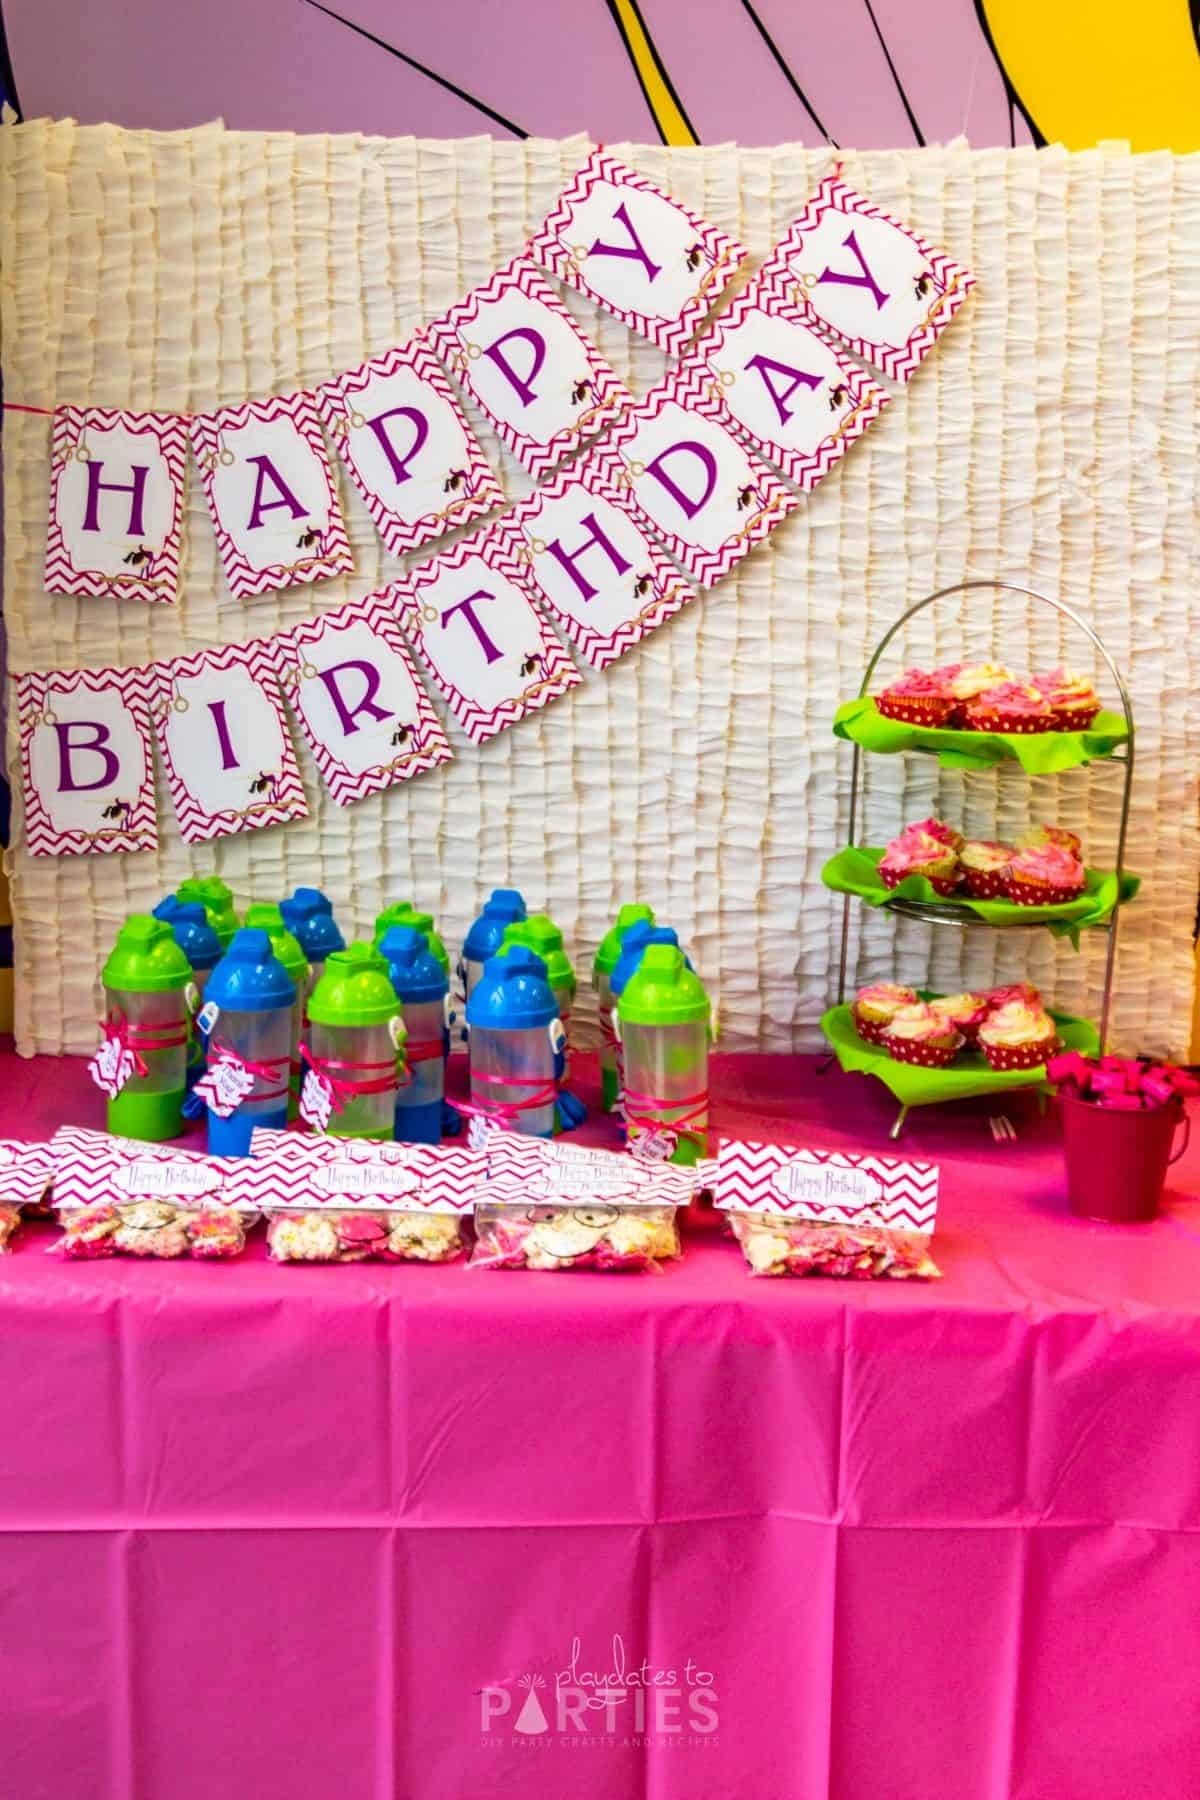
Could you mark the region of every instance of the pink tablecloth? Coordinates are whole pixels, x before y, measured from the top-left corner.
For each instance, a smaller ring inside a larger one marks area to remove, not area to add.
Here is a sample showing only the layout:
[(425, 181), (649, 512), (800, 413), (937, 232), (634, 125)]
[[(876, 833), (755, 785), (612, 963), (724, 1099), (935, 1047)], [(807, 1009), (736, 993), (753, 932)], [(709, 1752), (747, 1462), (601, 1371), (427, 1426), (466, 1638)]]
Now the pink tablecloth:
[[(1200, 1212), (1197, 1156), (1176, 1167), (1168, 1216), (1124, 1233), (1065, 1217), (1055, 1126), (1016, 1102), (1021, 1141), (996, 1148), (979, 1111), (913, 1116), (906, 1146), (943, 1164), (939, 1286), (752, 1281), (734, 1244), (708, 1237), (660, 1279), (469, 1272), (461, 1267), (276, 1268), (257, 1249), (238, 1266), (60, 1264), (37, 1233), (0, 1266), (1, 1789), (8, 1800), (790, 1800), (1195, 1800), (1200, 1782)], [(861, 1077), (816, 1076), (812, 1061), (723, 1058), (714, 1072), (719, 1127), (828, 1145), (883, 1145), (892, 1108)], [(77, 1064), (19, 1065), (0, 1059), (0, 1133), (96, 1116)]]

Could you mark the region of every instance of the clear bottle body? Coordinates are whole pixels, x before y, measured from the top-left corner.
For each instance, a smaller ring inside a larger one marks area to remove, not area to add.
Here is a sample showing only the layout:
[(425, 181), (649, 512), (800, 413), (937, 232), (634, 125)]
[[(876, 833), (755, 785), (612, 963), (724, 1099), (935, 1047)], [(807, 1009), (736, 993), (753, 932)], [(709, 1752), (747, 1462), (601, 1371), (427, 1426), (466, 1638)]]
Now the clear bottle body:
[(594, 979), (599, 1003), (601, 1031), (602, 1035), (599, 1054), (602, 1110), (609, 1113), (615, 1108), (620, 1089), (616, 1047), (612, 1041), (611, 1023), (614, 1006), (610, 975), (599, 972)]
[[(183, 990), (153, 993), (112, 989), (104, 987), (106, 1021), (116, 1028), (123, 1018), (132, 1051), (145, 1066), (146, 1074), (133, 1073), (120, 1093), (108, 1100), (106, 1114), (108, 1129), (115, 1134), (150, 1141), (161, 1141), (178, 1135), (182, 1129), (182, 1108), (186, 1085), (190, 1022)], [(177, 1042), (158, 1048), (151, 1047), (156, 1040), (175, 1038)]]
[[(477, 1026), (471, 1027), (471, 1101), (498, 1118), (505, 1128), (526, 1135), (549, 1136), (553, 1130), (555, 1109), (553, 1094), (545, 1103), (534, 1106), (528, 1104), (539, 1087), (554, 1088), (554, 1052), (546, 1025), (512, 1029), (500, 1029)], [(509, 1116), (502, 1113), (506, 1105), (515, 1108)]]
[(671, 1161), (688, 1164), (707, 1154), (709, 1029), (707, 1020), (671, 1025), (622, 1024), (623, 1074), (628, 1134), (631, 1146), (656, 1123), (679, 1136)]
[[(392, 1139), (394, 1132), (394, 1118), (397, 1096), (396, 1051), (387, 1022), (368, 1026), (324, 1025), (311, 1020), (308, 1036), (314, 1059), (332, 1083), (339, 1106), (335, 1104), (326, 1129), (330, 1135)], [(368, 1084), (373, 1091), (356, 1092), (357, 1084)]]

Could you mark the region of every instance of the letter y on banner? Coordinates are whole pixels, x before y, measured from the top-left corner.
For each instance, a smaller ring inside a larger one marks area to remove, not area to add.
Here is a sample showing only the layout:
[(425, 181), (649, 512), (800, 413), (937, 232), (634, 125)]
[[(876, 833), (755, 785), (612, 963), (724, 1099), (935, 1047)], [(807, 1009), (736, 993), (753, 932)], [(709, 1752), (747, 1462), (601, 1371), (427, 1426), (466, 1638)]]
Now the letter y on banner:
[(24, 674), (16, 678), (27, 848), (34, 855), (134, 852), (158, 847), (150, 730), (150, 699), (155, 680), (149, 669), (110, 669)]
[(170, 603), (177, 600), (187, 423), (179, 416), (64, 406), (54, 412), (50, 508), (45, 575), (47, 592)]
[(151, 665), (156, 678), (155, 727), (182, 836), (189, 843), (305, 817), (308, 810), (283, 710), (271, 644), (255, 642), (213, 649)]

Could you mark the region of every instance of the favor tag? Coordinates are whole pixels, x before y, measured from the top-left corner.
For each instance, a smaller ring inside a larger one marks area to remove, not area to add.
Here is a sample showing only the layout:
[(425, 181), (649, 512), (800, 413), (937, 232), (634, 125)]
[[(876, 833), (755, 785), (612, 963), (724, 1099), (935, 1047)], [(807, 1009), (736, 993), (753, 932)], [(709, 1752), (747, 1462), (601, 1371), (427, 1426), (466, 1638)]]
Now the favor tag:
[(747, 255), (743, 247), (643, 176), (598, 147), (574, 177), (531, 242), (529, 251), (539, 263), (668, 352), (678, 352), (716, 303)]
[(630, 1141), (630, 1152), (634, 1157), (650, 1163), (668, 1163), (675, 1153), (679, 1142), (679, 1134), (664, 1123), (641, 1130)]
[(405, 1145), (384, 1141), (307, 1136), (256, 1127), (251, 1136), (249, 1157), (240, 1159), (237, 1175), (238, 1192), (257, 1210), (318, 1210), (323, 1207), (464, 1214), (473, 1210), (477, 1190), (486, 1173), (485, 1160), (468, 1149), (456, 1146)]
[(505, 501), (503, 491), (426, 340), (419, 334), (405, 344), (374, 357), (324, 384), (316, 394), (319, 413), (386, 546), (396, 554), (420, 548), (452, 529), (472, 522)]
[(158, 839), (150, 728), (150, 700), (157, 684), (147, 669), (105, 669), (23, 674), (17, 677), (17, 703), (27, 846), (32, 855), (127, 853), (157, 848)]
[(54, 411), (50, 508), (44, 585), (48, 592), (172, 604), (177, 600), (187, 423), (181, 416), (62, 405)]
[(311, 1068), (305, 1075), (299, 1101), (299, 1116), (316, 1131), (323, 1132), (327, 1130), (333, 1111), (333, 1089), (328, 1079)]
[(216, 1060), (210, 1062), (204, 1075), (195, 1082), (193, 1090), (212, 1112), (221, 1119), (228, 1119), (255, 1088), (255, 1075), (241, 1063), (218, 1054)]
[(544, 474), (586, 439), (606, 429), (632, 402), (632, 396), (571, 317), (534, 265), (517, 258), (427, 327), (429, 339), (446, 367), (469, 391), (490, 418), (502, 439), (535, 477)]
[(699, 338), (684, 359), (684, 368), (695, 364), (711, 382), (739, 434), (764, 451), (802, 491), (811, 490), (879, 416), (891, 396), (812, 328), (808, 312), (792, 302), (783, 284), (759, 276)]
[(130, 1047), (117, 1036), (107, 1035), (87, 1065), (88, 1072), (95, 1085), (111, 1099), (117, 1098), (137, 1072), (136, 1060)]
[(522, 556), (542, 604), (562, 626), (567, 636), (592, 666), (602, 670), (695, 598), (695, 591), (663, 553), (652, 533), (643, 527), (627, 496), (589, 455), (558, 473), (501, 517), (498, 526), (519, 534)]
[(732, 417), (695, 364), (675, 370), (617, 425), (593, 456), (597, 469), (615, 483), (664, 542), (673, 556), (702, 584), (713, 586), (800, 503), (769, 469), (750, 454), (735, 435)]
[(453, 715), (472, 741), (479, 744), (580, 683), (579, 671), (533, 605), (524, 562), (510, 532), (496, 526), (460, 541), (385, 591), (396, 607), (402, 626), (419, 651), (448, 702)]
[(898, 380), (907, 381), (957, 313), (976, 281), (972, 273), (832, 175), (826, 178), (764, 263), (761, 275), (782, 281), (791, 300), (818, 328), (842, 338), (854, 352)]
[(936, 1220), (939, 1173), (937, 1165), (882, 1156), (814, 1150), (785, 1145), (730, 1140), (719, 1147), (714, 1198), (717, 1209), (771, 1213), (817, 1223), (845, 1226), (871, 1226), (931, 1234)]
[(65, 1126), (56, 1131), (49, 1147), (53, 1160), (53, 1206), (59, 1210), (69, 1210), (105, 1201), (113, 1203), (152, 1198), (216, 1207), (236, 1206), (230, 1160), (166, 1148), (101, 1132)]

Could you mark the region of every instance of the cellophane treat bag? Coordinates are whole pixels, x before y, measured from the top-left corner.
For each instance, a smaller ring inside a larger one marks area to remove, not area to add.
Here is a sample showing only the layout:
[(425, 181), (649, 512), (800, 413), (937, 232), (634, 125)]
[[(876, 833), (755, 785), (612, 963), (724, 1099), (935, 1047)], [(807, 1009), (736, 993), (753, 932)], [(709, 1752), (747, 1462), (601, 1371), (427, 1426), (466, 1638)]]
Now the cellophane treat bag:
[(61, 1127), (50, 1144), (53, 1160), (53, 1204), (63, 1232), (49, 1250), (77, 1261), (122, 1256), (156, 1259), (226, 1260), (241, 1254), (254, 1213), (233, 1192), (233, 1166), (228, 1160), (74, 1127)]
[(404, 1262), (450, 1262), (463, 1256), (468, 1248), (475, 1197), (486, 1171), (485, 1157), (466, 1148), (296, 1134), (257, 1128), (237, 1179), (239, 1187), (267, 1219), (267, 1248), (272, 1260), (289, 1263)]
[(46, 1142), (30, 1143), (14, 1139), (0, 1139), (0, 1253), (8, 1253), (23, 1212), (39, 1208), (50, 1184), (53, 1164), (50, 1145)]
[(715, 1205), (727, 1214), (752, 1276), (823, 1276), (851, 1280), (937, 1278), (941, 1274), (930, 1252), (937, 1208), (938, 1170), (935, 1164), (871, 1155), (732, 1140), (721, 1147), (717, 1161)]
[(692, 1169), (646, 1162), (630, 1155), (492, 1130), (486, 1139), (487, 1179), (476, 1207), (471, 1267), (555, 1271), (641, 1272), (654, 1270), (680, 1255), (678, 1212), (691, 1198), (694, 1182)]

